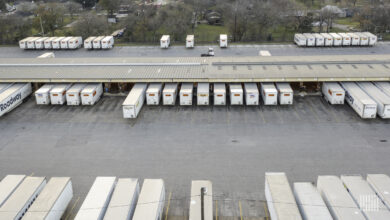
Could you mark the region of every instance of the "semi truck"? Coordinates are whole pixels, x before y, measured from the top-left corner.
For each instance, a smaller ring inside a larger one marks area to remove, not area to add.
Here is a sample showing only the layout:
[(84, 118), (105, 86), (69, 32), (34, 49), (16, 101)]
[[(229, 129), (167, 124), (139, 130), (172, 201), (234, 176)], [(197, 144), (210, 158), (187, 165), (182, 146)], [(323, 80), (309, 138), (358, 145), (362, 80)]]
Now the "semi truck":
[(341, 87), (345, 90), (345, 99), (347, 102), (355, 111), (360, 117), (365, 119), (372, 118), (376, 118), (377, 110), (377, 103), (366, 94), (356, 83), (352, 82), (342, 82), (340, 83)]
[(147, 84), (145, 83), (138, 83), (133, 86), (133, 87), (125, 100), (122, 105), (123, 111), (123, 117), (126, 118), (136, 118), (138, 115), (144, 104), (145, 100)]
[(31, 83), (16, 83), (6, 89), (2, 92), (0, 94), (0, 117), (9, 112), (21, 104), (22, 104), (23, 100), (29, 96), (32, 92), (32, 90)]

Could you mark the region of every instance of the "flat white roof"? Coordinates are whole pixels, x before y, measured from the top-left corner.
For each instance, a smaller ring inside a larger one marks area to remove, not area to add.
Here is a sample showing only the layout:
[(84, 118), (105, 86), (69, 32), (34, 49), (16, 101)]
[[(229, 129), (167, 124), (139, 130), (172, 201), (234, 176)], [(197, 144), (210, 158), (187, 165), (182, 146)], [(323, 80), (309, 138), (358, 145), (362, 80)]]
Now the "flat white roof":
[(244, 88), (247, 93), (259, 93), (259, 91), (258, 87), (256, 83), (244, 83)]
[(62, 39), (61, 42), (65, 42), (70, 40), (74, 37), (66, 37)]
[(192, 220), (200, 220), (201, 218), (201, 189), (205, 187), (204, 206), (204, 220), (213, 220), (213, 197), (212, 182), (207, 180), (195, 180), (197, 181), (192, 181), (191, 188), (191, 197), (189, 211), (189, 219)]
[(35, 94), (42, 94), (49, 93), (50, 91), (54, 86), (54, 84), (46, 84), (44, 85), (37, 90), (36, 89)]
[(367, 176), (367, 180), (371, 186), (382, 200), (386, 205), (388, 208), (389, 210), (390, 208), (390, 178), (388, 175), (384, 174), (368, 174)]
[(267, 82), (265, 83), (261, 83), (261, 85), (262, 89), (266, 91), (266, 92), (277, 93), (276, 87), (275, 87), (274, 83), (271, 83)]
[(63, 91), (68, 89), (71, 85), (72, 84), (59, 84), (55, 85), (51, 90), (50, 93), (62, 93)]
[(96, 90), (100, 85), (101, 87), (101, 83), (94, 83), (90, 84), (87, 84), (84, 89), (83, 89), (81, 93), (91, 93)]
[(88, 85), (86, 84), (81, 84), (77, 83), (75, 84), (67, 90), (67, 93), (79, 93)]
[(358, 97), (363, 104), (366, 104), (377, 105), (375, 101), (364, 92), (356, 83), (352, 82), (341, 82), (342, 87), (349, 93)]
[(176, 91), (178, 87), (178, 83), (166, 83), (163, 90), (164, 93), (172, 93)]
[(193, 91), (193, 83), (182, 83), (180, 91), (180, 93), (192, 93)]
[[(341, 36), (336, 33), (329, 33), (332, 37), (336, 38), (341, 38)], [(338, 40), (340, 39), (336, 39)]]
[(198, 93), (209, 93), (210, 89), (209, 83), (198, 83), (197, 90)]
[(385, 105), (390, 105), (390, 97), (386, 94), (380, 89), (371, 82), (359, 82), (358, 84), (374, 101), (378, 101)]
[(193, 41), (194, 39), (194, 35), (187, 35), (186, 40), (189, 41)]
[(8, 175), (0, 181), (0, 208), (3, 204), (12, 194), (22, 182), (26, 176), (24, 175)]
[(283, 82), (278, 82), (274, 84), (276, 85), (276, 87), (280, 92), (285, 93), (292, 93), (293, 91), (289, 83)]
[(214, 93), (226, 93), (226, 84), (224, 83), (214, 83)]
[(17, 91), (22, 88), (27, 84), (25, 83), (18, 83), (14, 84), (6, 89), (0, 93), (0, 101), (3, 100)]
[(135, 84), (129, 93), (127, 97), (123, 103), (122, 105), (136, 105), (137, 102), (139, 98), (142, 94), (146, 92), (147, 84), (145, 83), (138, 83), (136, 84)]
[(57, 37), (52, 41), (57, 42), (63, 40), (65, 37)]
[(98, 37), (95, 36), (90, 36), (92, 37), (88, 37), (84, 42), (90, 42), (94, 40), (94, 39)]
[(227, 39), (227, 35), (225, 34), (221, 34), (220, 37), (220, 39)]
[(104, 36), (100, 36), (96, 37), (93, 41), (94, 43), (98, 43), (98, 41), (100, 41), (106, 37)]
[(228, 85), (230, 86), (229, 87), (230, 93), (243, 93), (242, 85), (238, 83), (232, 83)]
[(169, 35), (163, 35), (161, 38), (161, 40), (165, 40), (165, 41), (169, 39), (167, 38), (171, 38), (170, 37)]
[(148, 93), (156, 93), (161, 91), (162, 89), (162, 83), (150, 83), (146, 91)]
[(323, 85), (327, 84), (325, 85), (329, 87), (327, 88), (329, 88), (333, 91), (340, 91), (345, 92), (345, 90), (341, 87), (339, 83), (333, 82), (324, 82)]
[(157, 219), (157, 213), (161, 205), (164, 206), (164, 197), (161, 196), (166, 194), (165, 193), (164, 181), (161, 179), (145, 179), (142, 187), (134, 214), (133, 219), (131, 220), (152, 220)]

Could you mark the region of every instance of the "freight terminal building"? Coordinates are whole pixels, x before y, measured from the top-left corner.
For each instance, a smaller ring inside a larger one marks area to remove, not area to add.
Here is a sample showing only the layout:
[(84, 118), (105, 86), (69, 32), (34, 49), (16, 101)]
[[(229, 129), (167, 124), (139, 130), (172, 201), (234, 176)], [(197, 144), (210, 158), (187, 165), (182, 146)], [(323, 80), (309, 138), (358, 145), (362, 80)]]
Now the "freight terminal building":
[(335, 81), (390, 81), (390, 55), (341, 55), (339, 56), (294, 56), (262, 57), (200, 57), (176, 58), (172, 57), (148, 58), (63, 58), (46, 59), (26, 58), (0, 58), (0, 82), (94, 82), (117, 83), (152, 82), (273, 82), (312, 82)]

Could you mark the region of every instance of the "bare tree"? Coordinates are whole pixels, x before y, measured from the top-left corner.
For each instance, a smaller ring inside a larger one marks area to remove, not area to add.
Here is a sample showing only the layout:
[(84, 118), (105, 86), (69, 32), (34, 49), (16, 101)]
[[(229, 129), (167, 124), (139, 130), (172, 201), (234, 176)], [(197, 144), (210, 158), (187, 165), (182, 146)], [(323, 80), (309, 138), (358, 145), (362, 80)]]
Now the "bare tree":
[(66, 9), (71, 16), (72, 19), (74, 17), (72, 16), (76, 13), (80, 12), (81, 9), (82, 11), (82, 5), (79, 3), (71, 1), (69, 1), (64, 4), (64, 5)]
[(85, 38), (89, 36), (94, 36), (107, 34), (108, 29), (108, 24), (105, 18), (97, 15), (94, 13), (90, 12), (90, 13), (83, 14), (73, 28), (74, 31), (76, 35), (83, 36), (81, 37)]

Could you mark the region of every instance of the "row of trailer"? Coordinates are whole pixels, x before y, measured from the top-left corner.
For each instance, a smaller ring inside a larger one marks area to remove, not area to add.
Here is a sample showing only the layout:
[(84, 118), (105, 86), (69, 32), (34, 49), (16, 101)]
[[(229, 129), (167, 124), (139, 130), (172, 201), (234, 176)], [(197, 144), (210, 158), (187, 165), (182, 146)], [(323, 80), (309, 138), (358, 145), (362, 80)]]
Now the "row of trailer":
[(62, 216), (67, 208), (73, 196), (73, 190), (71, 180), (69, 177), (53, 177), (47, 182), (45, 177), (36, 177), (21, 175), (7, 175), (0, 183), (0, 219), (5, 220), (17, 220), (21, 219), (25, 220), (59, 220)]
[(113, 48), (114, 44), (114, 37), (112, 36), (90, 36), (92, 37), (88, 37), (85, 41), (84, 39), (84, 48), (87, 49), (91, 50), (94, 49), (94, 50), (99, 49), (109, 49)]
[[(169, 47), (171, 43), (170, 39), (170, 35), (163, 35), (160, 40), (160, 47), (164, 49), (169, 48)], [(219, 37), (219, 46), (222, 48), (227, 48), (228, 46), (228, 36), (225, 34), (221, 34)], [(185, 43), (186, 48), (194, 48), (195, 46), (195, 39), (194, 35), (187, 35), (186, 40), (186, 45)]]
[(195, 87), (193, 83), (183, 83), (180, 85), (177, 83), (167, 83), (164, 85), (161, 83), (153, 83), (149, 84), (143, 83), (136, 83), (123, 103), (123, 118), (136, 118), (144, 104), (146, 102), (147, 105), (158, 105), (162, 102), (163, 105), (175, 105), (179, 96), (179, 105), (186, 106), (192, 105), (195, 96), (197, 105), (210, 105), (211, 99), (213, 99), (215, 105), (226, 105), (229, 99), (231, 105), (246, 105), (251, 106), (260, 104), (260, 100), (263, 100), (263, 105), (277, 105), (278, 103), (282, 105), (289, 105), (293, 104), (293, 91), (291, 87), (288, 83), (260, 83), (260, 90), (257, 83), (231, 83), (227, 87), (225, 83), (216, 83), (212, 84), (208, 83), (197, 83)]
[(325, 176), (318, 176), (316, 187), (312, 182), (295, 182), (292, 190), (285, 173), (265, 173), (265, 195), (271, 219), (284, 220), (301, 220), (330, 220), (334, 219), (345, 220), (385, 220), (390, 219), (390, 177), (384, 174), (368, 174), (366, 179), (359, 175)]
[(68, 105), (94, 105), (102, 97), (103, 93), (103, 87), (101, 83), (76, 83), (74, 84), (46, 84), (34, 92), (36, 100), (36, 104), (41, 105), (50, 105), (48, 104), (57, 105), (62, 105), (66, 103)]
[(55, 49), (76, 49), (81, 48), (83, 43), (82, 38), (83, 37), (77, 36), (69, 36), (67, 37), (28, 37), (19, 41), (19, 46), (21, 49), (30, 50)]
[(341, 82), (339, 83), (323, 83), (322, 89), (322, 93), (325, 99), (331, 104), (344, 104), (344, 100), (348, 103), (357, 114), (362, 118), (376, 118), (377, 114), (380, 117), (385, 119), (390, 118), (390, 82)]
[(302, 34), (298, 33), (294, 35), (294, 41), (298, 46), (307, 47), (321, 47), (328, 46), (326, 47), (336, 46), (334, 47), (341, 46), (374, 46), (377, 42), (377, 36), (369, 32), (356, 32), (352, 33), (304, 33)]

